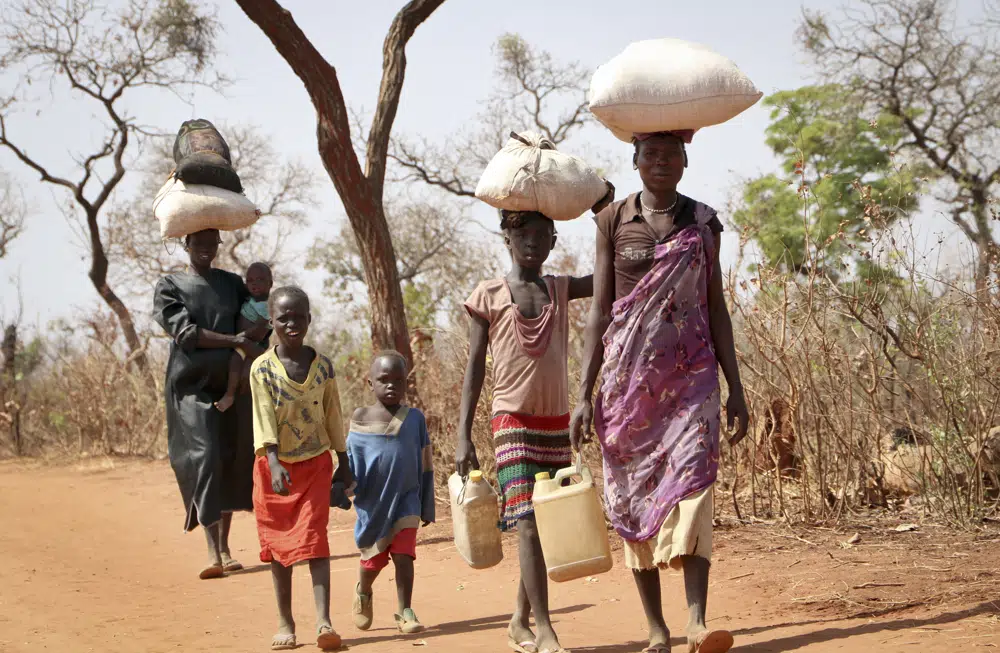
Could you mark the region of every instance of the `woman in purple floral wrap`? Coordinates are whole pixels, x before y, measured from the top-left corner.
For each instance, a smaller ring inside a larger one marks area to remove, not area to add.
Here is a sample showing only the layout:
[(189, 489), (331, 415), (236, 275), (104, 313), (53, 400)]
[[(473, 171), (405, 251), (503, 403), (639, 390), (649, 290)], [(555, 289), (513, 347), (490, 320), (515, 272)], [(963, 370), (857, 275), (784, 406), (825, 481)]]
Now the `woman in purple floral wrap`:
[(690, 615), (687, 629), (688, 653), (724, 653), (734, 645), (730, 632), (708, 630), (705, 620), (712, 541), (713, 491), (719, 460), (720, 404), (719, 367), (724, 372), (729, 390), (727, 413), (732, 446), (745, 437), (749, 418), (740, 381), (730, 316), (724, 298), (719, 257), (721, 225), (714, 210), (676, 192), (687, 163), (685, 144), (690, 142), (692, 131), (636, 135), (633, 163), (643, 181), (643, 190), (609, 206), (596, 217), (598, 227), (593, 304), (587, 326), (580, 398), (571, 423), (571, 439), (577, 449), (595, 428), (603, 453), (606, 506), (613, 525), (625, 541), (625, 561), (633, 573), (649, 624), (649, 653), (670, 653), (670, 634), (662, 614), (659, 569), (683, 569)]

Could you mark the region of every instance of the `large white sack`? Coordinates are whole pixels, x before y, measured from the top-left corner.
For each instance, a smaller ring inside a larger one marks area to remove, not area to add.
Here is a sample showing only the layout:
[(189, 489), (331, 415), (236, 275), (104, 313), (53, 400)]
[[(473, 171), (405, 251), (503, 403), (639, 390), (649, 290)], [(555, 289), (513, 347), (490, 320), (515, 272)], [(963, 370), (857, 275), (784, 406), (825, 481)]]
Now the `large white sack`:
[(695, 130), (728, 121), (755, 104), (763, 95), (752, 82), (732, 61), (703, 45), (682, 40), (666, 38), (636, 42), (630, 45), (620, 54), (596, 70), (592, 78), (590, 89), (590, 109), (597, 119), (611, 130), (618, 139), (630, 142), (634, 134), (688, 129)]
[(153, 204), (154, 215), (160, 223), (161, 238), (182, 238), (187, 235), (208, 229), (231, 231), (249, 227), (258, 220), (261, 211), (244, 195), (210, 185), (190, 185), (171, 177), (158, 192)]
[(495, 208), (512, 211), (537, 211), (549, 218), (562, 221), (575, 219), (590, 209), (608, 193), (608, 187), (597, 171), (581, 159), (555, 150), (551, 142), (534, 132), (523, 132), (519, 134), (512, 133), (510, 139), (488, 164), (476, 188), (475, 196)]

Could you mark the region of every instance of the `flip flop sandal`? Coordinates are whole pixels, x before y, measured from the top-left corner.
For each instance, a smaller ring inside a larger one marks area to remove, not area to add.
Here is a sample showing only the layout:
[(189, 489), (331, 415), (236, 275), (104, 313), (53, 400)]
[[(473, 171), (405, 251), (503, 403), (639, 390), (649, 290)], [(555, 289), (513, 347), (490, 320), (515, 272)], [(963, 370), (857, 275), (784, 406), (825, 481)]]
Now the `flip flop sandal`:
[(509, 636), (508, 639), (508, 647), (518, 653), (538, 653), (537, 645), (534, 641), (530, 640), (518, 643), (514, 638)]
[(663, 644), (648, 647), (643, 649), (641, 653), (670, 653), (670, 647)]
[(698, 635), (696, 639), (696, 649), (697, 653), (726, 653), (731, 649), (734, 644), (734, 638), (730, 632), (723, 630), (717, 630), (713, 631), (706, 631)]
[(277, 634), (272, 639), (271, 650), (275, 651), (284, 650), (293, 650), (297, 648), (297, 640), (295, 634)]
[(395, 619), (399, 632), (407, 635), (419, 633), (425, 630), (424, 626), (420, 623), (412, 609), (406, 608), (401, 615), (395, 615)]
[(374, 592), (367, 594), (360, 593), (360, 583), (355, 588), (355, 596), (352, 609), (354, 625), (360, 630), (365, 631), (370, 630), (373, 620), (373, 606), (372, 601)]
[(324, 626), (318, 630), (317, 645), (321, 650), (327, 651), (340, 649), (342, 646), (342, 639), (340, 635), (334, 631), (332, 627)]
[(222, 578), (226, 575), (222, 565), (210, 565), (202, 570), (199, 574), (199, 578), (202, 580), (217, 579)]
[(228, 573), (231, 572), (239, 571), (244, 569), (244, 565), (232, 558), (227, 556), (223, 556), (223, 570)]

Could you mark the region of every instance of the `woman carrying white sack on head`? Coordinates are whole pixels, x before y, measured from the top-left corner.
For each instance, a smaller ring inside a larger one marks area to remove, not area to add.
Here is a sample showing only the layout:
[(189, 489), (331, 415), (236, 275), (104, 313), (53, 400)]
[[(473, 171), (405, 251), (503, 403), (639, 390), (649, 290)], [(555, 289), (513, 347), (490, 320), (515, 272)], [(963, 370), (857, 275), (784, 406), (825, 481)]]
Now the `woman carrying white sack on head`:
[(625, 562), (633, 574), (649, 626), (649, 644), (643, 653), (669, 653), (671, 636), (662, 612), (660, 570), (683, 570), (689, 614), (687, 638), (689, 653), (726, 653), (734, 644), (730, 632), (707, 629), (706, 616), (713, 529), (713, 495), (719, 460), (721, 416), (719, 370), (721, 366), (729, 388), (727, 411), (732, 446), (745, 438), (749, 419), (736, 357), (731, 319), (724, 297), (719, 251), (722, 226), (715, 210), (676, 191), (688, 164), (687, 150), (696, 129), (727, 120), (754, 103), (761, 95), (731, 62), (698, 45), (670, 39), (635, 44), (595, 73), (591, 88), (591, 110), (618, 137), (634, 144), (633, 167), (638, 171), (643, 189), (605, 208), (598, 216), (593, 302), (586, 330), (582, 381), (571, 425), (572, 446), (579, 448), (595, 428), (604, 460), (605, 504), (612, 525), (625, 541)]

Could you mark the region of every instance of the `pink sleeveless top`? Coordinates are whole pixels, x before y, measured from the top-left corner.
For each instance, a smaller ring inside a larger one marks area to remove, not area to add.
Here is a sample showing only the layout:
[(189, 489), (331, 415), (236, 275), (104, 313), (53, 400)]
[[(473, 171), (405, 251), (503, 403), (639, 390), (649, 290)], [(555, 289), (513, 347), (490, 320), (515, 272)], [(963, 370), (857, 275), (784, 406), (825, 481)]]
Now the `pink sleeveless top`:
[(481, 282), (465, 303), (465, 309), (489, 322), (489, 350), (491, 355), (494, 381), (492, 404), (492, 414), (509, 413), (542, 416), (560, 416), (568, 413), (568, 310), (569, 277), (545, 276), (551, 301), (536, 319), (525, 318), (514, 303), (505, 278)]

